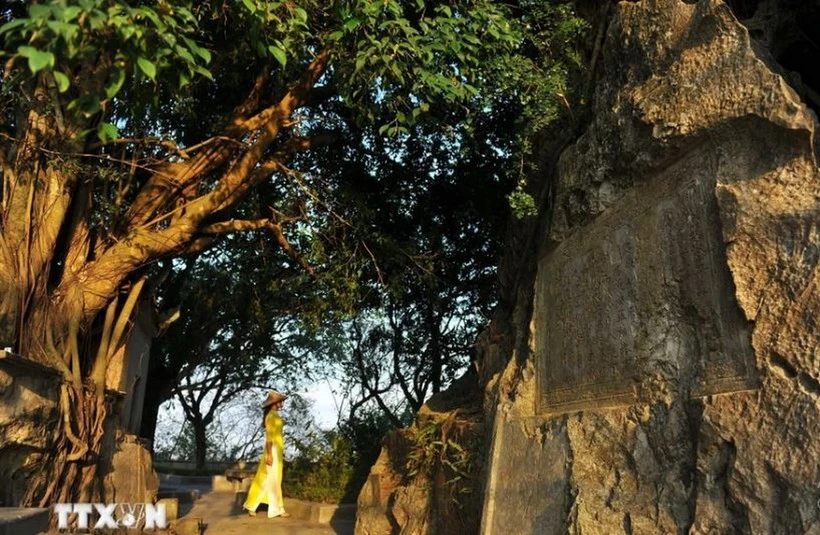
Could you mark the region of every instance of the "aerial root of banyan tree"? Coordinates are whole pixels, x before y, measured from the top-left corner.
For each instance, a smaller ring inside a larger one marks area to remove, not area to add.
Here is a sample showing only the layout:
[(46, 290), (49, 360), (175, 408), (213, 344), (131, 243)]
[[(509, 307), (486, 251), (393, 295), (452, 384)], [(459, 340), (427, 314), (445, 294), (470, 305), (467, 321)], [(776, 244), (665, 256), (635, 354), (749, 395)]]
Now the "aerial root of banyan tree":
[[(113, 355), (122, 348), (127, 339), (133, 313), (144, 283), (142, 279), (132, 286), (124, 303), (116, 297), (109, 303), (99, 329), (81, 328), (78, 322), (51, 321), (43, 323), (49, 363), (54, 364), (62, 376), (57, 407), (60, 422), (51, 430), (47, 448), (29, 469), (27, 489), (23, 499), (23, 506), (46, 507), (56, 503), (97, 502), (104, 501), (101, 468), (106, 417), (111, 413), (112, 398), (106, 394), (106, 374)], [(68, 336), (59, 343), (62, 350), (55, 349), (50, 329), (66, 324)], [(80, 352), (80, 347), (91, 337), (96, 340), (97, 351), (92, 355)]]
[(105, 419), (108, 412), (105, 398), (98, 396), (87, 388), (69, 383), (63, 383), (60, 390), (59, 411), (61, 424), (54, 429), (50, 446), (29, 475), (30, 480), (23, 505), (34, 507), (46, 507), (56, 503), (95, 502), (100, 500), (102, 486), (98, 471)]

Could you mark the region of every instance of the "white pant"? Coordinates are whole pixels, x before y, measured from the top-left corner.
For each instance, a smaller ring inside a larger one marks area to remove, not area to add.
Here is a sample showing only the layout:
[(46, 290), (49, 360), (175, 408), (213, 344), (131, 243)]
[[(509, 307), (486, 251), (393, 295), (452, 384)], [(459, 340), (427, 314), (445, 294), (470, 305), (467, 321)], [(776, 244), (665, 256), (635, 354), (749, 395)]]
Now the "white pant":
[(259, 505), (263, 501), (267, 501), (268, 505), (267, 517), (271, 518), (279, 516), (285, 512), (281, 487), (281, 482), (278, 477), (278, 466), (280, 462), (277, 455), (274, 454), (272, 464), (266, 467), (266, 476), (258, 499), (256, 503), (249, 503), (244, 506), (250, 511), (256, 511)]

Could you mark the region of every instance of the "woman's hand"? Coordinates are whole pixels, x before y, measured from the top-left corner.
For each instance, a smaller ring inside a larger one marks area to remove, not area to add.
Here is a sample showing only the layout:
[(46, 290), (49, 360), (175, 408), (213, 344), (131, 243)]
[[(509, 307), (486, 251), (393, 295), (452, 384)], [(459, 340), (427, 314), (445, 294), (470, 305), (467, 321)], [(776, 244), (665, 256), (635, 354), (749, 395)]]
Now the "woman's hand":
[(273, 462), (273, 458), (271, 453), (269, 452), (267, 452), (265, 456), (265, 461), (266, 465), (271, 466)]

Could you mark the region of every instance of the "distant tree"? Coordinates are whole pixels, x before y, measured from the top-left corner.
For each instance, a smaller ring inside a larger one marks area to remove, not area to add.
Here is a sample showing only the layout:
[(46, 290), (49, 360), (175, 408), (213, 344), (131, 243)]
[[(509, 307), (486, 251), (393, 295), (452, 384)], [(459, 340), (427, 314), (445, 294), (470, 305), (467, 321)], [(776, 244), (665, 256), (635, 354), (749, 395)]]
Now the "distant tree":
[(207, 446), (207, 429), (225, 405), (247, 390), (269, 388), (275, 384), (292, 384), (294, 375), (304, 376), (310, 364), (300, 357), (306, 340), (300, 334), (301, 323), (312, 304), (308, 302), (317, 286), (301, 267), (284, 264), (270, 253), (264, 237), (237, 236), (179, 267), (159, 306), (166, 310), (169, 326), (152, 346), (151, 365), (147, 387), (152, 396), (146, 405), (142, 436), (153, 438), (159, 404), (173, 398), (179, 403), (194, 433), (195, 457), (198, 468), (204, 466)]
[[(401, 140), (382, 139), (374, 132), (336, 156), (341, 161), (362, 162), (360, 174), (343, 182), (344, 218), (355, 223), (362, 262), (355, 315), (342, 321), (345, 343), (336, 349), (343, 375), (357, 379), (348, 383), (351, 415), (368, 403), (379, 407), (395, 426), (406, 424), (406, 415), (415, 413), (431, 394), (441, 391), (471, 361), (471, 346), (477, 332), (487, 322), (495, 300), (495, 270), (509, 212), (508, 195), (515, 188), (518, 176), (510, 170), (518, 127), (507, 119), (514, 112), (514, 103), (500, 99), (492, 107), (472, 112), (468, 121), (464, 111), (452, 111), (452, 127), (442, 132), (422, 124), (414, 126)], [(343, 164), (338, 172), (349, 172)], [(327, 334), (339, 338), (338, 331)]]

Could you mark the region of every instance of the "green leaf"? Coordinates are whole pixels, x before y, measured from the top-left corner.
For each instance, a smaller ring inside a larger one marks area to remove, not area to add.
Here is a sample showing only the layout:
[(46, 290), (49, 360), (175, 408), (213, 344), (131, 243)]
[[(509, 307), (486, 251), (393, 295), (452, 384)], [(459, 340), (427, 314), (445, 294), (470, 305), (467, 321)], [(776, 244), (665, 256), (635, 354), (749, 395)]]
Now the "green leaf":
[(212, 58), (210, 51), (205, 48), (199, 47), (195, 48), (197, 49), (193, 49), (194, 53), (201, 57), (206, 63), (210, 63)]
[(391, 62), (390, 65), (391, 70), (396, 77), (400, 82), (403, 82), (404, 80), (402, 73), (400, 68), (396, 62)]
[(53, 71), (53, 75), (59, 91), (60, 93), (64, 93), (70, 86), (70, 81), (67, 75), (59, 71)]
[(130, 25), (120, 27), (119, 32), (123, 40), (126, 41), (131, 40), (129, 39), (137, 33), (137, 28)]
[(120, 90), (125, 80), (126, 76), (125, 70), (119, 67), (116, 67), (112, 77), (105, 89), (107, 99), (113, 98)]
[(31, 18), (36, 19), (45, 19), (50, 18), (52, 10), (50, 6), (43, 4), (35, 4), (29, 7), (29, 14)]
[(48, 21), (47, 24), (48, 27), (57, 34), (63, 37), (65, 41), (69, 41), (72, 39), (79, 29), (79, 25), (67, 23), (59, 21)]
[(196, 20), (193, 14), (189, 9), (185, 7), (180, 6), (176, 8), (177, 15), (184, 21), (190, 23), (196, 23)]
[(86, 20), (87, 20), (91, 29), (96, 31), (104, 28), (108, 22), (108, 18), (105, 12), (98, 9), (94, 9), (90, 14)]
[(75, 6), (70, 6), (61, 11), (61, 19), (65, 22), (69, 22), (75, 19), (82, 11), (81, 7)]
[(1, 35), (15, 28), (26, 24), (30, 22), (30, 19), (24, 18), (18, 18), (20, 19), (15, 19), (8, 22), (0, 26), (0, 35)]
[(104, 142), (110, 139), (116, 139), (119, 135), (118, 128), (114, 124), (103, 122), (98, 126), (97, 133), (100, 140)]
[(172, 33), (162, 32), (160, 35), (165, 42), (170, 46), (175, 46), (177, 41), (176, 37)]
[(252, 0), (242, 0), (243, 3), (246, 7), (251, 13), (256, 13), (257, 9), (257, 8), (255, 4)]
[(152, 9), (145, 7), (139, 8), (139, 13), (152, 21), (152, 22), (158, 29), (163, 30), (165, 27), (165, 25), (160, 18), (156, 12)]
[(367, 58), (363, 56), (359, 56), (361, 57), (358, 57), (355, 63), (355, 69), (354, 73), (359, 71), (364, 65), (367, 59)]
[(181, 89), (187, 86), (190, 82), (190, 77), (185, 73), (180, 71), (179, 76), (179, 86), (178, 84), (179, 89)]
[(86, 117), (90, 117), (101, 110), (100, 102), (98, 98), (90, 95), (84, 95), (71, 101), (67, 107), (68, 110), (77, 110)]
[(193, 71), (203, 76), (208, 79), (213, 81), (213, 76), (211, 72), (207, 69), (201, 66), (196, 65), (193, 69)]
[(199, 46), (196, 42), (191, 39), (187, 37), (183, 36), (182, 39), (187, 46), (190, 52), (198, 56), (203, 59), (206, 63), (210, 63), (212, 58), (210, 51), (204, 48)]
[(181, 46), (177, 45), (175, 49), (177, 55), (186, 61), (191, 64), (195, 64), (196, 61), (191, 53), (185, 48)]
[(137, 59), (137, 63), (142, 72), (152, 80), (156, 80), (156, 68), (154, 64), (146, 58), (141, 56)]
[(344, 23), (344, 27), (343, 25), (344, 30), (349, 31), (354, 29), (360, 25), (360, 20), (356, 18), (353, 18)]
[(273, 45), (268, 46), (268, 50), (283, 67), (285, 67), (287, 62), (287, 57), (285, 51), (282, 49)]
[(27, 46), (20, 46), (18, 49), (18, 54), (28, 59), (28, 65), (33, 74), (47, 67), (53, 67), (55, 62), (55, 57), (53, 53), (39, 50), (33, 47)]

